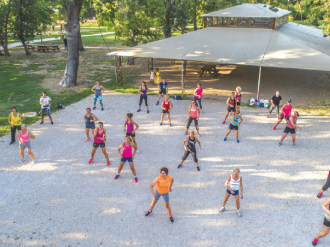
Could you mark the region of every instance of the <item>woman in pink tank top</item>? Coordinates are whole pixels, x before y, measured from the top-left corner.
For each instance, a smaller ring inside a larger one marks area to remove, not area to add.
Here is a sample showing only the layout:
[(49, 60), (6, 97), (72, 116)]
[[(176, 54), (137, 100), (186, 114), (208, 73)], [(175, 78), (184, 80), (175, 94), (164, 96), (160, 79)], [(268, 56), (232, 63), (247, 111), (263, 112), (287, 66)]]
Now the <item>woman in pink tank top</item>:
[(106, 131), (103, 127), (103, 123), (101, 122), (98, 123), (98, 127), (94, 132), (94, 140), (93, 147), (91, 155), (91, 159), (89, 160), (89, 164), (91, 164), (93, 162), (95, 153), (98, 147), (101, 147), (103, 154), (104, 154), (107, 161), (107, 166), (111, 165), (110, 164), (110, 161), (107, 153), (106, 150), (105, 144), (106, 140)]
[(283, 118), (287, 119), (286, 120), (286, 123), (288, 123), (291, 113), (292, 107), (291, 103), (291, 99), (289, 99), (286, 104), (282, 107), (280, 116), (276, 124), (273, 129), (274, 130), (276, 130), (276, 128), (278, 125), (278, 124), (282, 122)]
[(203, 113), (202, 108), (201, 100), (202, 98), (203, 88), (201, 88), (201, 83), (199, 83), (198, 82), (197, 87), (194, 92), (194, 100), (198, 100), (199, 107), (201, 111), (201, 113)]
[[(116, 180), (120, 177), (120, 173), (127, 160), (128, 162), (131, 170), (134, 176), (134, 180), (136, 184), (138, 182), (138, 178), (137, 178), (133, 160), (137, 149), (136, 145), (133, 142), (132, 144), (132, 140), (130, 136), (126, 136), (125, 138), (125, 142), (118, 147), (118, 152), (120, 156), (121, 159), (120, 164), (118, 168), (118, 172), (116, 176), (115, 175), (115, 180)], [(132, 153), (132, 148), (134, 148), (134, 153)], [(123, 151), (121, 154), (121, 149), (123, 149)]]
[(196, 130), (198, 134), (199, 137), (200, 135), (199, 133), (198, 122), (200, 115), (201, 112), (197, 104), (197, 101), (193, 99), (191, 107), (190, 105), (189, 107), (188, 114), (186, 121), (188, 121), (187, 127), (186, 128), (185, 135), (187, 135), (190, 124), (194, 121)]
[[(126, 135), (132, 137), (132, 140), (136, 147), (137, 148), (137, 144), (135, 138), (135, 132), (139, 127), (139, 126), (136, 122), (132, 120), (133, 115), (132, 113), (128, 113), (126, 117), (126, 120), (124, 126), (124, 132), (126, 131)], [(139, 153), (138, 149), (137, 149), (137, 153)], [(134, 126), (135, 124), (135, 128), (134, 130)], [(127, 130), (126, 130), (126, 126), (127, 126)]]
[(296, 135), (295, 129), (297, 128), (301, 130), (301, 128), (300, 127), (296, 125), (297, 119), (299, 116), (299, 114), (296, 110), (293, 115), (289, 118), (289, 122), (288, 122), (283, 134), (279, 143), (278, 146), (281, 146), (283, 141), (289, 132), (290, 133), (291, 133), (293, 144), (294, 148), (296, 148), (295, 141), (295, 133)]
[(32, 160), (33, 164), (36, 164), (35, 160), (34, 155), (31, 150), (31, 146), (30, 139), (35, 139), (35, 136), (29, 131), (27, 129), (25, 124), (22, 124), (21, 126), (21, 130), (18, 131), (17, 139), (19, 143), (20, 157), (21, 155), (22, 162), (24, 162), (24, 149), (26, 148), (28, 153)]

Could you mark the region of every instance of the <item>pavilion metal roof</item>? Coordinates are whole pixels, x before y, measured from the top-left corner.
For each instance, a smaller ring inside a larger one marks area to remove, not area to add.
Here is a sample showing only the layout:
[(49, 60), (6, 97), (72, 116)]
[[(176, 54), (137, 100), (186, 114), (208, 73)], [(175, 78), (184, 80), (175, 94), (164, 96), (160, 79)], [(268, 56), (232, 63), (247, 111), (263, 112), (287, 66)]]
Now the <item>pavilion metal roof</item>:
[(321, 30), (315, 28), (288, 22), (278, 30), (249, 28), (232, 28), (210, 27), (185, 34), (134, 47), (111, 53), (109, 55), (127, 56), (156, 58), (201, 61), (228, 64), (236, 64), (286, 68), (321, 70), (330, 71), (330, 36), (324, 38)]
[(244, 17), (265, 18), (275, 18), (282, 17), (282, 16), (290, 14), (291, 12), (283, 9), (277, 8), (275, 8), (279, 10), (276, 12), (270, 10), (271, 5), (259, 4), (252, 4), (247, 3), (239, 5), (228, 8), (213, 12), (202, 15), (202, 17)]

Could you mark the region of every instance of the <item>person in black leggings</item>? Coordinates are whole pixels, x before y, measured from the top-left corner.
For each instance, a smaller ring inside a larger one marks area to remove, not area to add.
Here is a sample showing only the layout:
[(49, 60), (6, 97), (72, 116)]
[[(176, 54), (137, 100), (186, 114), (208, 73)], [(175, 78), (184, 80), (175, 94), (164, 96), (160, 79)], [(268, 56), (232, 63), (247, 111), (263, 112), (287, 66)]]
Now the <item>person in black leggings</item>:
[(279, 109), (282, 101), (282, 97), (280, 96), (279, 91), (276, 91), (276, 95), (273, 96), (271, 100), (271, 107), (269, 112), (267, 116), (268, 119), (271, 113), (272, 113), (273, 109), (278, 108), (276, 109), (277, 111), (277, 118), (279, 118)]
[[(181, 162), (178, 167), (178, 168), (182, 168), (182, 164), (191, 152), (192, 155), (196, 165), (197, 171), (201, 171), (200, 170), (198, 163), (198, 160), (196, 154), (196, 149), (195, 145), (197, 141), (199, 145), (199, 151), (201, 151), (201, 145), (200, 141), (196, 138), (195, 137), (195, 133), (196, 132), (192, 131), (190, 132), (190, 136), (186, 138), (183, 142), (183, 143), (185, 150), (184, 156), (182, 158)], [(188, 142), (187, 146), (185, 146), (185, 143)]]
[(326, 213), (324, 219), (323, 225), (323, 229), (322, 230), (312, 242), (313, 246), (316, 246), (318, 242), (319, 239), (324, 237), (329, 233), (330, 227), (330, 198), (328, 198), (322, 205), (322, 207), (325, 211)]
[(330, 186), (330, 170), (329, 172), (326, 183), (324, 185), (321, 190), (318, 194), (317, 197), (320, 198), (322, 198), (320, 197), (324, 194), (322, 193), (327, 190)]
[(140, 93), (140, 96), (139, 109), (136, 111), (139, 112), (141, 111), (141, 106), (143, 99), (145, 102), (145, 104), (147, 109), (147, 113), (149, 113), (149, 110), (147, 100), (147, 94), (150, 90), (149, 89), (144, 81), (142, 81), (142, 83), (140, 87), (139, 88), (138, 92)]
[(235, 92), (232, 92), (230, 97), (228, 99), (226, 103), (228, 105), (227, 110), (224, 121), (223, 120), (222, 124), (225, 124), (227, 118), (229, 114), (229, 113), (237, 111), (236, 110), (237, 104), (237, 100), (235, 94)]
[(197, 104), (197, 101), (195, 100), (193, 100), (191, 106), (189, 106), (188, 115), (186, 120), (188, 121), (185, 133), (186, 136), (188, 131), (188, 130), (192, 121), (194, 121), (196, 130), (198, 135), (199, 136), (200, 136), (199, 131), (198, 125), (198, 121), (200, 116), (200, 112), (201, 112)]

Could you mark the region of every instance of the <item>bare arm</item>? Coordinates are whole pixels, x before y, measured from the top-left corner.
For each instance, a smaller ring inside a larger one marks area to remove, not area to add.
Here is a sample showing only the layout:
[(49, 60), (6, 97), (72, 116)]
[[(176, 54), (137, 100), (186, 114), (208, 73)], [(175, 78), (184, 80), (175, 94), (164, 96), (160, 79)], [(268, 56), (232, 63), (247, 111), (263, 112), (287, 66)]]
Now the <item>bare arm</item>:
[(22, 122), (25, 121), (24, 115), (23, 117), (20, 113), (19, 115), (20, 117)]
[(136, 126), (134, 130), (133, 129), (133, 134), (139, 127), (139, 126), (135, 121), (131, 122)]
[(232, 193), (234, 193), (232, 190), (228, 185), (230, 181), (231, 177), (229, 176), (226, 181), (225, 183), (225, 187)]
[(329, 214), (330, 214), (330, 211), (327, 206), (330, 204), (330, 198), (329, 198), (322, 204), (322, 208)]
[(51, 107), (51, 101), (49, 101), (49, 107)]
[(285, 107), (285, 105), (283, 105), (281, 109), (281, 112), (282, 114)]
[(17, 138), (18, 142), (20, 142), (20, 131), (18, 131)]
[(29, 133), (29, 138), (31, 139), (35, 139), (35, 137), (29, 130), (28, 135)]
[(151, 193), (154, 197), (158, 197), (157, 196), (154, 192), (153, 188), (156, 184), (154, 181), (150, 186), (150, 191)]
[(103, 91), (100, 93), (103, 94), (106, 90), (102, 85), (101, 87)]
[(123, 132), (124, 131), (125, 133), (126, 129), (126, 122), (125, 120)]
[(172, 192), (172, 187), (174, 180), (173, 178), (172, 181), (170, 183), (169, 188), (169, 192)]
[(240, 187), (241, 195), (241, 199), (243, 199), (243, 188), (242, 181), (242, 177), (240, 177)]
[(132, 148), (134, 148), (134, 151), (132, 155), (132, 159), (134, 159), (135, 153), (136, 155), (137, 147), (135, 144), (131, 143)]
[(138, 93), (141, 94), (141, 85), (138, 90)]
[(84, 121), (86, 125), (86, 118), (87, 112), (84, 116)]
[(187, 150), (187, 146), (186, 148), (185, 144), (189, 139), (189, 137), (187, 137), (183, 142), (184, 149)]
[(8, 122), (11, 126), (13, 129), (13, 125), (11, 123), (11, 113), (9, 113), (8, 120)]
[(199, 120), (200, 116), (200, 108), (198, 106), (197, 109), (198, 113), (197, 120)]
[(166, 85), (166, 95), (168, 92), (168, 85)]
[(187, 118), (187, 122), (190, 116), (191, 106), (189, 106), (188, 114)]
[(199, 151), (201, 151), (201, 144), (199, 140), (197, 139), (199, 138), (195, 138), (196, 142), (197, 141), (199, 145)]
[(240, 120), (239, 125), (243, 122), (243, 118), (240, 116), (239, 115), (241, 122)]
[(194, 96), (198, 97), (197, 92), (197, 87), (194, 92)]
[(271, 103), (273, 107), (274, 105), (273, 99), (272, 98)]
[(171, 101), (169, 101), (171, 107), (170, 107), (169, 111), (171, 111), (173, 107), (173, 105)]
[(161, 107), (164, 111), (164, 100), (161, 105)]
[(92, 91), (95, 93), (96, 93), (94, 89), (96, 86), (94, 85), (91, 90)]
[(92, 121), (94, 122), (100, 120), (93, 114), (91, 114), (91, 115), (93, 119)]
[(119, 153), (121, 158), (123, 158), (123, 157), (120, 151), (123, 146), (123, 144), (121, 144), (118, 148), (118, 153)]

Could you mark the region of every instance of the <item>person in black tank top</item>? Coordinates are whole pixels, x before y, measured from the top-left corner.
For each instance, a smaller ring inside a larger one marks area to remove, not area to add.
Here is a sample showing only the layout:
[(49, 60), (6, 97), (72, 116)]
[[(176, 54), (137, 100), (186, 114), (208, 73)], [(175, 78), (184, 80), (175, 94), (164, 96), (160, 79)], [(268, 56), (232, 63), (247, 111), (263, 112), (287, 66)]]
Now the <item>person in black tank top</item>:
[(229, 112), (234, 112), (236, 111), (237, 101), (236, 97), (235, 96), (235, 92), (232, 92), (231, 96), (228, 99), (226, 103), (228, 105), (227, 110), (224, 121), (223, 120), (222, 124), (225, 124), (227, 118), (229, 114)]
[(236, 89), (235, 96), (237, 100), (237, 109), (240, 110), (240, 103), (242, 99), (241, 87), (238, 86)]
[(315, 247), (317, 244), (319, 239), (324, 237), (329, 233), (330, 229), (330, 198), (328, 198), (322, 205), (322, 207), (326, 213), (324, 218), (323, 227), (322, 231), (321, 231), (313, 241), (312, 243)]
[(90, 108), (87, 108), (86, 111), (87, 112), (84, 116), (85, 125), (85, 129), (87, 138), (85, 141), (86, 142), (90, 140), (89, 133), (90, 128), (92, 132), (93, 137), (94, 135), (95, 125), (95, 121), (98, 121), (98, 118), (92, 113)]
[[(183, 143), (185, 150), (184, 156), (182, 158), (181, 162), (178, 167), (178, 168), (182, 168), (182, 165), (190, 153), (191, 153), (195, 162), (197, 170), (200, 171), (199, 165), (198, 164), (198, 160), (196, 154), (196, 148), (195, 146), (197, 141), (199, 145), (199, 151), (201, 151), (201, 144), (199, 140), (195, 137), (195, 133), (196, 132), (192, 131), (190, 132), (190, 136), (186, 138), (183, 142)], [(185, 143), (188, 142), (186, 147)]]

